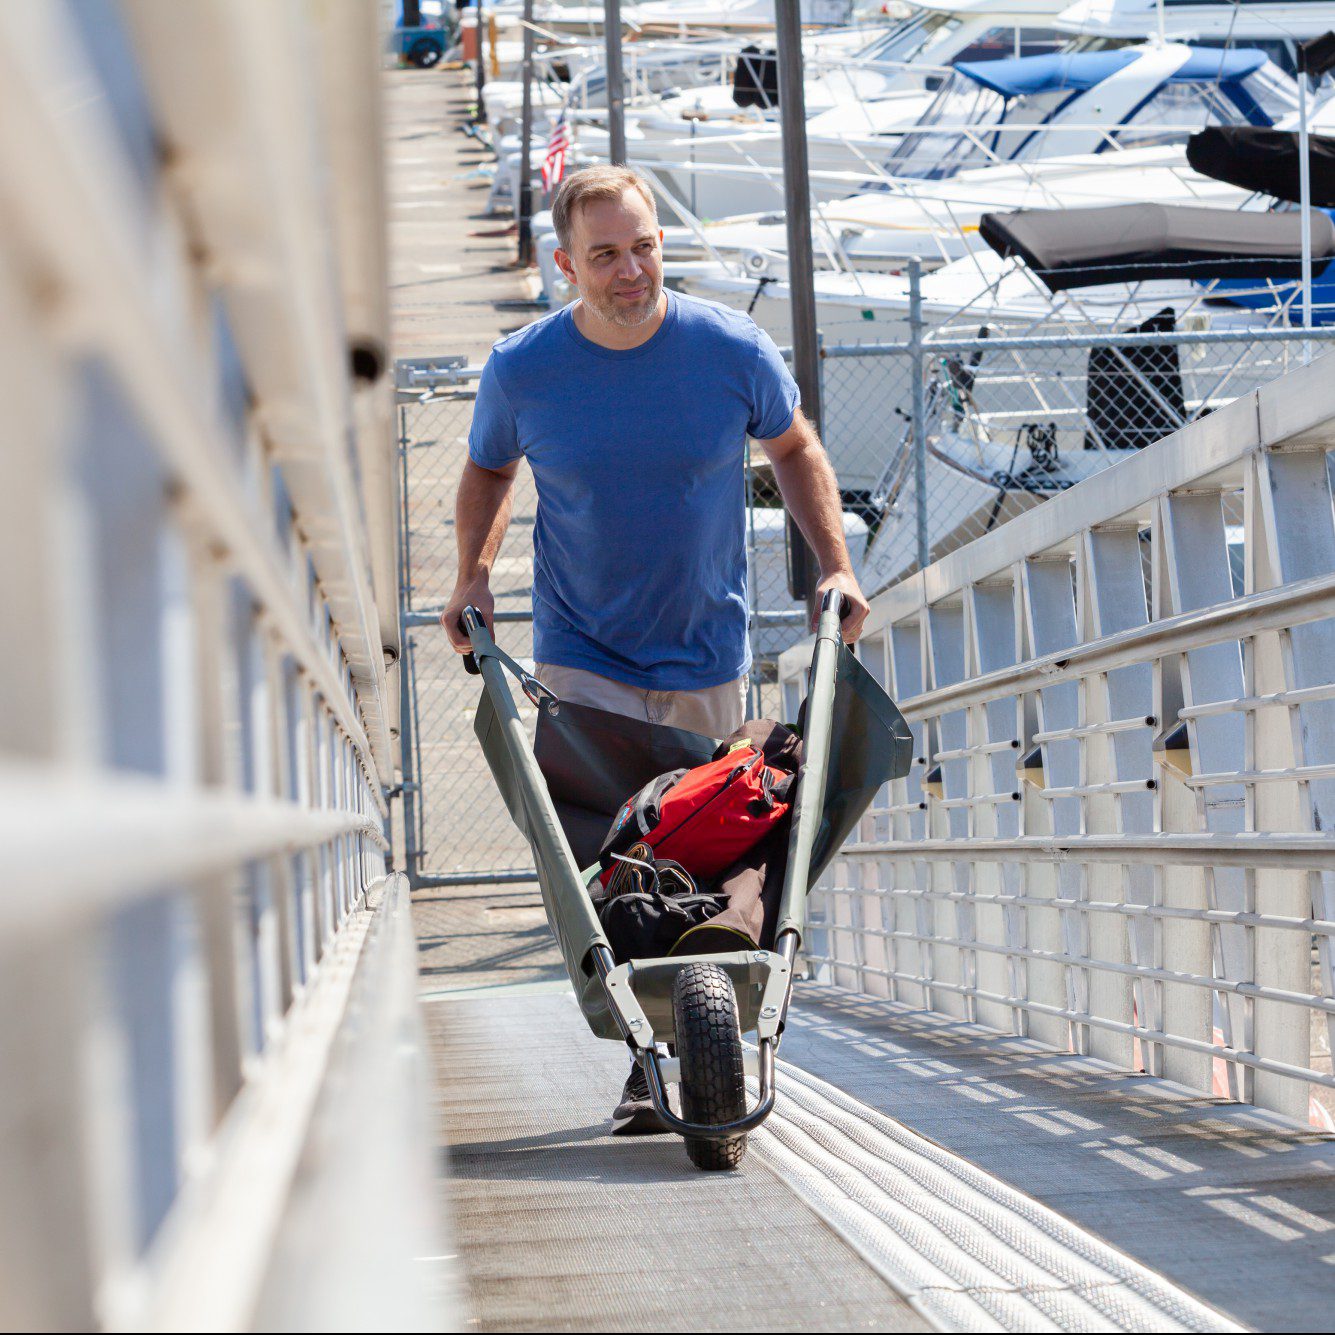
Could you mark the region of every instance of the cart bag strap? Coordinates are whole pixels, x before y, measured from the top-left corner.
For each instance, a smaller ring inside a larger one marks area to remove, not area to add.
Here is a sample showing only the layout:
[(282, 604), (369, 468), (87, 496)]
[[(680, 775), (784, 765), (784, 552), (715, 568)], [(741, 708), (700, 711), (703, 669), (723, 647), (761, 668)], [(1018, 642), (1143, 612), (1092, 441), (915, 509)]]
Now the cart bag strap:
[(526, 670), (510, 656), (493, 644), (485, 650), (471, 652), (465, 655), (465, 669), (474, 676), (480, 672), (477, 663), (477, 655), (493, 658), (517, 679), (524, 694), (536, 708), (548, 713), (555, 713), (560, 703), (555, 693), (531, 673)]
[(605, 885), (615, 856), (640, 840), (652, 847), (655, 857), (676, 860), (695, 878), (707, 880), (719, 874), (756, 845), (788, 814), (794, 774), (767, 764), (765, 753), (743, 740), (722, 756), (694, 769), (674, 771), (658, 776), (623, 804), (599, 853)]

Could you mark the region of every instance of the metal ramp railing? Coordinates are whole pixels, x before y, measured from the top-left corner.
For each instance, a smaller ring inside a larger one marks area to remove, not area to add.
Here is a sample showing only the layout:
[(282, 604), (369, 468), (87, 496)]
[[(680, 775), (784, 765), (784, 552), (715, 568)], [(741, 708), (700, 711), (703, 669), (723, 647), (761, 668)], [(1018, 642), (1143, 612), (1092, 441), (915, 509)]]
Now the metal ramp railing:
[[(350, 1324), (424, 1324), (441, 1316), (433, 1297), (403, 1281), (404, 1237), (421, 1254), (440, 1250), (415, 1221), (431, 1218), (406, 879), (387, 872), (397, 699), (386, 668), (397, 652), (392, 434), (389, 426), (374, 7), (351, 5), (314, 16), (294, 5), (131, 3), (118, 6), (13, 6), (0, 9), (0, 396), (5, 412), (0, 537), (7, 589), (0, 625), (0, 838), (7, 896), (0, 959), (0, 1326), (16, 1329), (194, 1329), (330, 1322), (331, 1279), (359, 1270), (370, 1276), (336, 1315)], [(312, 1239), (312, 1212), (345, 1221)]]
[[(1335, 842), (1329, 832), (1335, 796), (1335, 527), (1331, 488), (1332, 359), (1325, 358), (1265, 386), (966, 546), (877, 597), (859, 654), (890, 688), (914, 727), (918, 759), (908, 778), (890, 785), (813, 900), (824, 912), (811, 957), (824, 978), (1266, 1108), (1330, 1130), (1335, 1080), (1331, 1065)], [(790, 694), (799, 687), (800, 647), (780, 667)]]

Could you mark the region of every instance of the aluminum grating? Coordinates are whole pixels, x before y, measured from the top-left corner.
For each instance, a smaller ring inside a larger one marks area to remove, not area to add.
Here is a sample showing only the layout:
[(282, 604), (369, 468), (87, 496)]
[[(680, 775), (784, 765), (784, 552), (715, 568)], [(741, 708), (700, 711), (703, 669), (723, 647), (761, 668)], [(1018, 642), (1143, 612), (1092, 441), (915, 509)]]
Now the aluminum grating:
[(629, 1067), (623, 1048), (590, 1036), (569, 995), (509, 995), (499, 990), (490, 997), (426, 1003), (429, 1040), (437, 1063), (441, 1136), (450, 1148), (441, 1169), (477, 1328), (485, 1330), (925, 1330), (930, 1328), (877, 1273), (752, 1157), (734, 1174), (703, 1174), (690, 1165), (677, 1137), (618, 1139), (607, 1136), (608, 1117)]
[(1193, 1093), (1170, 1083), (1119, 1071), (1109, 1064), (868, 995), (803, 982), (798, 988), (783, 1048), (784, 1058), (1028, 1195), (1250, 1327), (1265, 1330), (1327, 1328), (1335, 1296), (1335, 1270), (1326, 1258), (1335, 1253), (1335, 1141), (1262, 1111)]
[(672, 1136), (622, 1141), (606, 1135), (607, 1117), (626, 1070), (622, 1049), (589, 1036), (568, 994), (499, 988), (426, 1005), (439, 1074), (442, 1139), (451, 1144), (445, 1180), (477, 1324), (481, 1329), (741, 1329), (1172, 1330), (1242, 1330), (1172, 1282), (1012, 1186), (790, 1063), (781, 1063), (779, 1106), (738, 1174), (706, 1175), (692, 1169)]
[(959, 1330), (1237, 1330), (1242, 1329), (1188, 1294), (1015, 1189), (789, 1063), (782, 1062), (776, 1113), (755, 1140), (755, 1149), (793, 1189), (938, 1325)]

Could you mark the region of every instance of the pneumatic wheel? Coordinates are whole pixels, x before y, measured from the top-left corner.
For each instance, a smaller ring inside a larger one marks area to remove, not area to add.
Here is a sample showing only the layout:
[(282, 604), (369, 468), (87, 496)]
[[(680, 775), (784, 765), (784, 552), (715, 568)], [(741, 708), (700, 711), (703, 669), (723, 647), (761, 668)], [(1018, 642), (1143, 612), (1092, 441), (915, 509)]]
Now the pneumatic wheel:
[[(676, 975), (673, 992), (677, 1055), (680, 1062), (680, 1090), (683, 1118), (693, 1122), (720, 1125), (742, 1118), (746, 1110), (743, 1052), (734, 988), (727, 974), (716, 965), (698, 962), (685, 965)], [(687, 1155), (697, 1167), (710, 1171), (732, 1170), (740, 1164), (746, 1148), (745, 1134), (721, 1140), (685, 1137)]]

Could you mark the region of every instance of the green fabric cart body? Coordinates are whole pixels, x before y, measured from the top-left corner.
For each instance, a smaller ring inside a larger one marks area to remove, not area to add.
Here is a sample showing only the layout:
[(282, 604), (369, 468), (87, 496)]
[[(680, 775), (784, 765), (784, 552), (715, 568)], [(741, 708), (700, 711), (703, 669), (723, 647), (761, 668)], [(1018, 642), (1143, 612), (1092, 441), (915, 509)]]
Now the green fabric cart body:
[[(622, 1037), (589, 954), (597, 945), (607, 946), (587, 888), (597, 868), (587, 866), (623, 800), (659, 773), (708, 761), (719, 740), (572, 704), (540, 707), (536, 744), (531, 745), (520, 721), (501, 665), (484, 644), (476, 645), (485, 687), (475, 717), (475, 732), (511, 816), (532, 847), (544, 906), (586, 1021), (599, 1037)], [(817, 819), (804, 822), (795, 814), (791, 859), (800, 823), (806, 825), (810, 856), (805, 876), (790, 865), (779, 929), (803, 933), (807, 887), (818, 879), (885, 782), (908, 773), (912, 749), (911, 732), (895, 705), (849, 649), (839, 642), (829, 678), (833, 697), (828, 716), (830, 746)], [(743, 1033), (756, 1027), (770, 971), (765, 951), (631, 961), (628, 971), (636, 1002), (659, 1038), (671, 1037), (671, 979), (686, 962), (705, 958), (725, 969), (734, 983)], [(797, 810), (814, 799), (800, 787)], [(806, 700), (802, 715), (819, 715)]]

